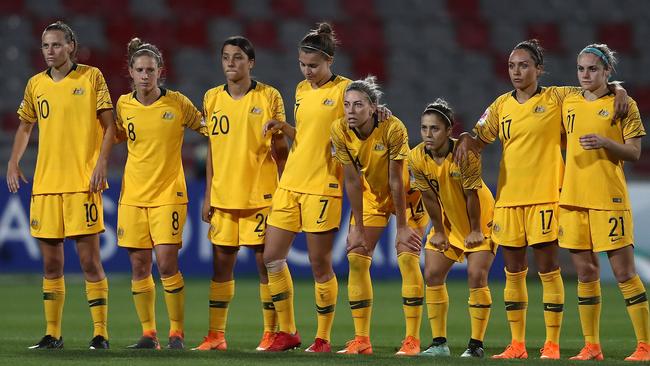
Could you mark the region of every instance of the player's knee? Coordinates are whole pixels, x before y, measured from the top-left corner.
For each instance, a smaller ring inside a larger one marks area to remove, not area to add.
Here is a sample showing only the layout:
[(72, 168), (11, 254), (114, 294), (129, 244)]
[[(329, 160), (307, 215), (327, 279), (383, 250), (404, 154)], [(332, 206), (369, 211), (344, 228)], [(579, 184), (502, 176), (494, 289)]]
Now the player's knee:
[(314, 256), (314, 257), (310, 256), (310, 262), (312, 269), (313, 274), (316, 279), (327, 277), (333, 272), (332, 265), (329, 259), (321, 257)]
[(427, 267), (425, 267), (424, 273), (426, 284), (429, 286), (436, 286), (444, 284), (446, 279), (446, 274), (440, 271), (435, 268)]
[(59, 278), (63, 276), (63, 261), (59, 260), (49, 260), (44, 262), (44, 277), (50, 279)]
[(505, 267), (508, 272), (511, 273), (517, 273), (525, 271), (528, 268), (526, 263), (515, 262), (513, 263), (506, 263)]
[[(576, 266), (577, 275), (579, 281), (584, 283), (596, 281), (600, 278), (600, 272), (598, 264), (585, 262), (586, 263), (581, 263)], [(616, 272), (615, 275), (616, 277)]]
[(636, 276), (636, 271), (632, 268), (613, 268), (613, 273), (617, 281), (617, 282), (622, 283), (627, 281)]
[(286, 259), (275, 259), (277, 260), (266, 261), (265, 259), (265, 264), (267, 272), (270, 273), (277, 273), (282, 271), (286, 266)]
[(488, 270), (484, 268), (468, 268), (468, 283), (470, 288), (476, 288), (485, 287), (487, 284)]
[(158, 263), (158, 268), (160, 275), (162, 278), (166, 278), (170, 277), (174, 275), (178, 272), (178, 265), (176, 261), (174, 260), (166, 260)]

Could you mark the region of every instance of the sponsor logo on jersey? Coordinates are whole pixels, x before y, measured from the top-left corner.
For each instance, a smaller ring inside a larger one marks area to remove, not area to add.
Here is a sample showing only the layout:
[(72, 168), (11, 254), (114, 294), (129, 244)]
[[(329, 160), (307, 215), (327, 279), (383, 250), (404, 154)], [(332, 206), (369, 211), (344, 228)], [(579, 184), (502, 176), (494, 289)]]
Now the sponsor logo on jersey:
[(535, 107), (534, 112), (535, 113), (543, 113), (547, 110), (541, 105), (539, 105)]
[(182, 192), (178, 192), (176, 193), (178, 197), (183, 197), (184, 195), (184, 193)]
[(165, 111), (162, 117), (163, 120), (170, 120), (174, 119), (174, 114), (172, 112), (168, 111)]
[(263, 198), (267, 200), (272, 198), (272, 194), (265, 194), (264, 193)]
[(255, 114), (260, 114), (262, 113), (262, 109), (257, 107), (253, 107), (250, 111), (250, 113)]
[(84, 90), (83, 88), (75, 88), (72, 93), (74, 95), (83, 95), (85, 91)]
[(375, 143), (374, 150), (377, 151), (382, 151), (386, 150), (386, 148), (383, 144), (379, 143), (377, 143), (376, 145)]
[(604, 117), (609, 117), (610, 113), (605, 109), (601, 109), (598, 113), (599, 116)]
[(622, 201), (622, 198), (618, 197), (614, 197), (613, 199), (612, 197), (612, 202), (615, 203), (622, 203), (623, 199)]
[(327, 98), (323, 100), (323, 105), (329, 106), (333, 106), (335, 104), (334, 100)]
[(337, 189), (340, 186), (336, 183), (330, 183), (329, 186), (331, 188)]

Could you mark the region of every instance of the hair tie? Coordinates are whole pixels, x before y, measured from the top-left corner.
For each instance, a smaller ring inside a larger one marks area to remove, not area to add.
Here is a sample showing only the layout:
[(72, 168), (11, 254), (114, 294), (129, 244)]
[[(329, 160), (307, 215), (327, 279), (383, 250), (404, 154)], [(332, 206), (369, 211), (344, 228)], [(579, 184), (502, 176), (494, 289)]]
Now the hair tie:
[(330, 58), (334, 57), (333, 56), (321, 49), (313, 46), (307, 45), (299, 45), (300, 48), (305, 48), (313, 50), (320, 52), (324, 54)]
[(592, 47), (586, 47), (579, 53), (590, 53), (595, 55), (599, 57), (607, 67), (608, 69), (610, 66), (610, 64), (605, 54), (600, 50), (596, 48)]
[(446, 113), (439, 109), (434, 106), (428, 106), (430, 107), (426, 107), (423, 113), (423, 114), (429, 111), (432, 111), (436, 112), (444, 117), (448, 122), (450, 127), (453, 126), (453, 123)]

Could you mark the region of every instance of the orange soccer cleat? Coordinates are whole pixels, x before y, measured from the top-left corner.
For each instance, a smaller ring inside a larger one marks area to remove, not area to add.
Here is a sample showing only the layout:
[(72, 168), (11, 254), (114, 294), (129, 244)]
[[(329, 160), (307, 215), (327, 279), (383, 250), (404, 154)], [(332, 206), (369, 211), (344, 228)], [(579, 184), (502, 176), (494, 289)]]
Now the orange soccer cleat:
[(298, 333), (292, 334), (285, 332), (277, 332), (272, 344), (265, 350), (268, 352), (281, 352), (291, 350), (300, 347), (301, 343), (300, 337)]
[(345, 348), (337, 352), (339, 354), (358, 354), (369, 355), (373, 353), (372, 346), (370, 342), (370, 338), (367, 336), (357, 336), (352, 340), (347, 342)]
[(631, 355), (626, 358), (625, 357), (625, 361), (650, 361), (650, 344), (643, 342), (639, 342), (636, 349)]
[(315, 340), (313, 344), (308, 347), (305, 351), (305, 352), (316, 353), (327, 353), (331, 352), (331, 347), (330, 342), (324, 339), (320, 338), (315, 338)]
[(420, 340), (412, 336), (407, 336), (402, 343), (401, 348), (397, 351), (395, 355), (402, 356), (417, 356), (420, 352)]
[(227, 347), (227, 343), (226, 341), (224, 332), (218, 331), (217, 332), (209, 331), (208, 334), (200, 345), (191, 349), (194, 350), (207, 351), (211, 350), (226, 351)]
[(492, 356), (493, 359), (527, 359), (528, 357), (526, 347), (524, 342), (520, 342), (513, 340), (506, 348), (502, 353), (498, 354)]
[(571, 357), (570, 360), (579, 360), (583, 361), (588, 360), (595, 360), (599, 361), (604, 359), (603, 353), (599, 344), (589, 343), (587, 342), (578, 355)]
[(559, 359), (560, 357), (560, 353), (559, 344), (555, 343), (551, 341), (546, 341), (543, 347), (540, 351), (541, 355), (540, 354), (540, 359)]
[(256, 348), (257, 351), (265, 351), (270, 347), (274, 340), (276, 336), (276, 333), (274, 332), (269, 331), (265, 331), (259, 344)]

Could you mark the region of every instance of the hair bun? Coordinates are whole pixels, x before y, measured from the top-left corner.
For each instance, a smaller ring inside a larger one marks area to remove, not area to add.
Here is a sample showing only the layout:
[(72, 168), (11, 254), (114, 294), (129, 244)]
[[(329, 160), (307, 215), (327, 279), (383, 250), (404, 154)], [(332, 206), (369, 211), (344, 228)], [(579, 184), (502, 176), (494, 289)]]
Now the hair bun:
[(129, 42), (127, 46), (127, 51), (129, 55), (133, 54), (143, 45), (143, 41), (138, 37), (133, 37)]
[(329, 23), (323, 22), (318, 24), (318, 28), (316, 30), (317, 33), (320, 34), (333, 34), (333, 30), (331, 25)]

